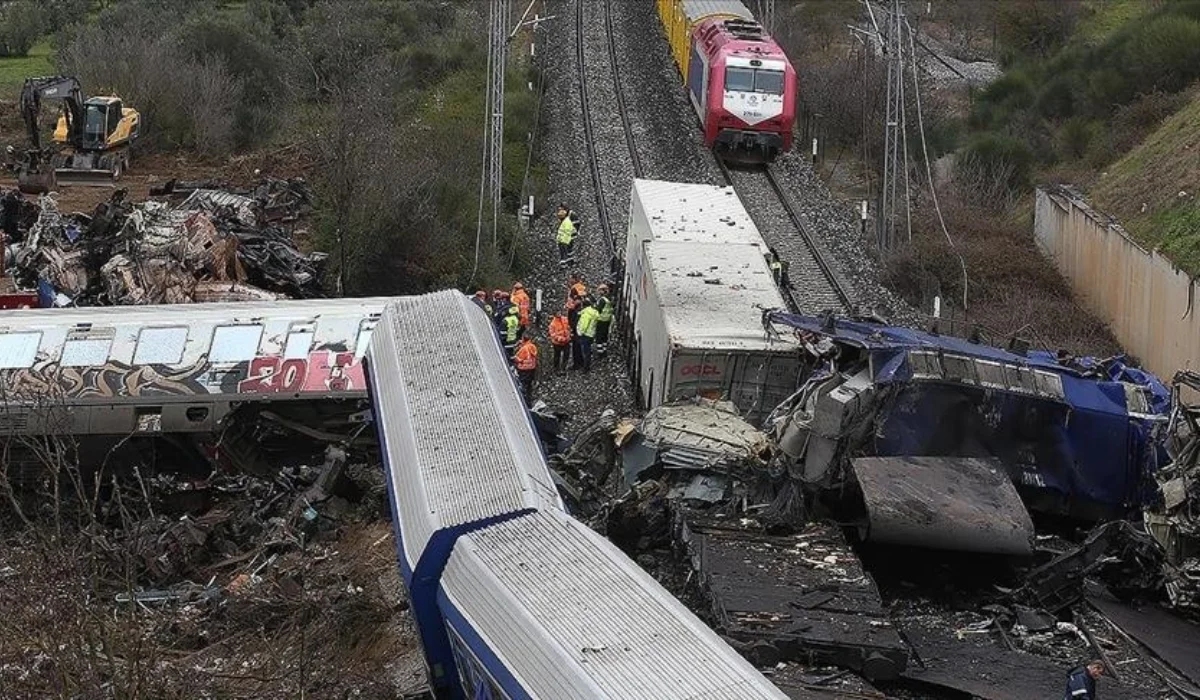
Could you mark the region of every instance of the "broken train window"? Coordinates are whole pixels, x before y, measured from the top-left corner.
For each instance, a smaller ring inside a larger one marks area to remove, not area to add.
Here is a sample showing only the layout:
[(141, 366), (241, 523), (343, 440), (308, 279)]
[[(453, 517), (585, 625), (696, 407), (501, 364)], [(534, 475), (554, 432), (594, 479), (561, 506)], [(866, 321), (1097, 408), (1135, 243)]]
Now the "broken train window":
[(315, 322), (301, 322), (291, 325), (284, 350), (284, 360), (301, 359), (307, 359), (315, 339)]
[(142, 328), (139, 334), (133, 361), (135, 365), (159, 364), (172, 365), (181, 362), (188, 335), (188, 329), (185, 325), (176, 327)]
[(60, 359), (60, 365), (64, 367), (89, 367), (102, 366), (108, 362), (113, 340), (111, 335), (88, 334), (75, 337), (68, 337), (63, 346)]
[(257, 355), (263, 329), (263, 325), (228, 325), (215, 328), (209, 354), (209, 361), (213, 363), (230, 363), (247, 362)]
[(30, 368), (34, 363), (42, 334), (39, 330), (38, 332), (13, 332), (0, 334), (0, 369)]

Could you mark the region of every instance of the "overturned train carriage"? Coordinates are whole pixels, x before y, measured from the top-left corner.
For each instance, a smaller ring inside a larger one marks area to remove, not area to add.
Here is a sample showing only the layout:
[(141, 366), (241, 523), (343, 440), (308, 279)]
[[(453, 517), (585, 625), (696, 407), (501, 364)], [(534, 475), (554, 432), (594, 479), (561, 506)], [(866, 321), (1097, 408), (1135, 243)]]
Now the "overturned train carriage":
[(80, 460), (105, 459), (104, 442), (135, 450), (141, 442), (169, 443), (200, 463), (232, 461), (253, 471), (272, 467), (263, 463), (264, 433), (235, 435), (229, 430), (252, 429), (261, 419), (273, 424), (285, 447), (299, 433), (322, 440), (340, 440), (361, 428), (366, 410), (366, 389), (361, 360), (384, 303), (382, 298), (195, 304), (11, 311), (0, 318), (0, 435), (26, 440), (35, 435), (79, 443)]
[(461, 293), (448, 291), (391, 301), (373, 335), (366, 365), (377, 430), (386, 466), (402, 571), (436, 695), (454, 698), (589, 698), (781, 698), (785, 696), (618, 549), (566, 514), (491, 321)]
[[(849, 480), (861, 485), (870, 522), (884, 540), (905, 529), (913, 543), (950, 548), (986, 549), (997, 522), (1007, 523), (1011, 537), (1005, 551), (1021, 552), (1020, 537), (1029, 533), (1028, 517), (1019, 511), (1021, 500), (1029, 510), (1091, 520), (1125, 516), (1138, 511), (1155, 497), (1154, 472), (1166, 462), (1163, 430), (1169, 411), (1170, 393), (1157, 379), (1118, 360), (1062, 359), (1044, 351), (1015, 352), (915, 330), (865, 322), (774, 313), (770, 317), (776, 328), (797, 333), (821, 355), (810, 359), (805, 385), (771, 419), (784, 451), (790, 456), (793, 475), (818, 489)], [(888, 489), (898, 479), (905, 481), (905, 489)]]

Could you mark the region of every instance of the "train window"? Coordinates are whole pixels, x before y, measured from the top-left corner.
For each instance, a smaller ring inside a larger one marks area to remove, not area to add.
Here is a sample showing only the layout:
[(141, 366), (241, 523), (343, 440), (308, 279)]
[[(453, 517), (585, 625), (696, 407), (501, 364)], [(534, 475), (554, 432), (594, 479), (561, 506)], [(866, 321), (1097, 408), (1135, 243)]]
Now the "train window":
[(766, 70), (760, 69), (755, 71), (754, 88), (755, 92), (777, 95), (782, 95), (784, 91), (784, 83), (785, 75), (782, 71)]
[(134, 365), (159, 364), (178, 364), (182, 358), (187, 339), (188, 327), (167, 327), (165, 328), (144, 328), (140, 331), (133, 361)]
[(754, 69), (727, 67), (725, 73), (725, 91), (732, 92), (749, 92), (754, 90)]
[(41, 337), (41, 332), (0, 333), (0, 369), (28, 368), (34, 364)]
[(293, 329), (288, 335), (284, 352), (284, 359), (307, 359), (315, 338), (315, 331), (310, 328)]
[(214, 331), (209, 357), (211, 363), (228, 363), (247, 362), (257, 355), (263, 329), (262, 325), (232, 325), (217, 327)]
[(104, 365), (108, 360), (113, 338), (81, 338), (67, 340), (64, 344), (61, 355), (60, 364), (65, 367), (91, 367)]
[(377, 322), (374, 320), (364, 320), (361, 323), (355, 346), (355, 359), (361, 359), (365, 354), (368, 348), (371, 336)]

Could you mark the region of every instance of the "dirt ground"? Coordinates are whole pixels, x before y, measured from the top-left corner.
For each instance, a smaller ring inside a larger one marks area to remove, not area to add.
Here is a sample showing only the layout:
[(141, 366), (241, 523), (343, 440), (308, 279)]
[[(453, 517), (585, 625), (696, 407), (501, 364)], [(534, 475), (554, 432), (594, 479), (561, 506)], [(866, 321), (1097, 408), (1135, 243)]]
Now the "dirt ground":
[[(188, 152), (148, 152), (135, 143), (129, 168), (121, 180), (112, 186), (63, 186), (56, 194), (60, 210), (66, 212), (80, 211), (89, 213), (98, 204), (107, 200), (116, 188), (125, 188), (131, 201), (143, 201), (149, 198), (150, 189), (173, 179), (181, 181), (211, 181), (233, 188), (248, 185), (264, 176), (280, 178), (305, 177), (313, 166), (313, 161), (299, 144), (267, 148), (255, 152), (218, 159), (205, 159)], [(14, 101), (0, 99), (0, 150), (9, 145), (18, 150), (28, 147), (28, 138)], [(0, 188), (15, 188), (17, 184), (15, 173), (4, 168), (0, 173)]]

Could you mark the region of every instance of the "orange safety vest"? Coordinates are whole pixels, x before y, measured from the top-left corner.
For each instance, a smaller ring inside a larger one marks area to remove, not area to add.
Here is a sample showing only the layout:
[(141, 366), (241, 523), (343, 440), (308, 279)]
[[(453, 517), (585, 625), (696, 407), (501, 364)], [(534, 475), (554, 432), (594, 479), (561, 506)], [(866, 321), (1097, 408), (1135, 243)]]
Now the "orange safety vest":
[(529, 341), (521, 344), (518, 348), (514, 356), (514, 362), (517, 369), (523, 371), (536, 369), (538, 351), (535, 343)]
[(520, 325), (524, 327), (529, 326), (529, 318), (531, 301), (529, 295), (523, 289), (514, 291), (510, 297), (510, 302), (517, 305), (519, 309)]
[(564, 346), (570, 344), (571, 338), (571, 332), (568, 317), (561, 315), (556, 315), (551, 321), (549, 328), (549, 334), (552, 344), (556, 346)]

